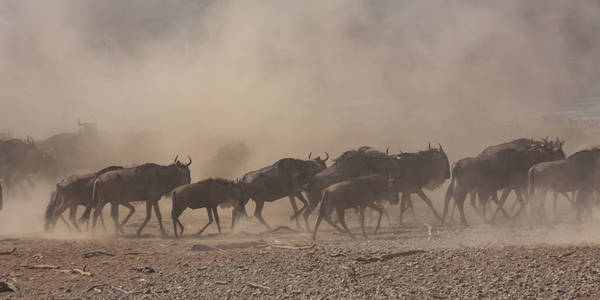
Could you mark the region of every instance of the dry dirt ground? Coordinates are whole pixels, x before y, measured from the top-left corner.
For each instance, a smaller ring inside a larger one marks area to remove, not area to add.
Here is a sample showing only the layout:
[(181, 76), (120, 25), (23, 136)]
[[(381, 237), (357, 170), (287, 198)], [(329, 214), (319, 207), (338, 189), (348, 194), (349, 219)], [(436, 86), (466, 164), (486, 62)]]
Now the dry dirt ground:
[[(599, 222), (594, 220), (584, 224), (575, 224), (569, 217), (555, 225), (530, 226), (525, 218), (518, 224), (502, 223), (494, 227), (484, 224), (475, 224), (467, 229), (453, 225), (442, 226), (428, 215), (418, 216), (419, 222), (409, 217), (405, 226), (384, 220), (384, 225), (377, 235), (372, 234), (373, 227), (368, 227), (369, 241), (360, 235), (355, 215), (348, 216), (352, 229), (357, 235), (357, 241), (339, 234), (324, 223), (315, 243), (303, 230), (291, 231), (285, 228), (269, 233), (254, 219), (243, 221), (238, 232), (230, 233), (228, 212), (222, 212), (224, 235), (216, 235), (216, 228), (212, 225), (202, 237), (190, 236), (207, 220), (205, 210), (184, 213), (185, 235), (182, 239), (160, 238), (154, 216), (141, 238), (130, 236), (116, 238), (100, 229), (97, 235), (67, 233), (61, 224), (54, 234), (42, 234), (40, 230), (16, 234), (4, 234), (0, 239), (0, 251), (7, 252), (0, 256), (0, 281), (5, 282), (12, 291), (0, 293), (1, 298), (58, 299), (85, 299), (89, 298), (130, 299), (300, 298), (370, 298), (453, 299), (457, 298), (560, 299), (600, 299), (600, 253)], [(274, 225), (286, 225), (295, 230), (296, 226), (285, 218), (275, 218), (274, 212), (265, 212), (265, 218)], [(131, 225), (125, 228), (127, 233), (134, 233), (144, 215), (139, 208)], [(164, 223), (172, 236), (172, 223), (165, 217)], [(432, 224), (431, 230), (424, 222)]]

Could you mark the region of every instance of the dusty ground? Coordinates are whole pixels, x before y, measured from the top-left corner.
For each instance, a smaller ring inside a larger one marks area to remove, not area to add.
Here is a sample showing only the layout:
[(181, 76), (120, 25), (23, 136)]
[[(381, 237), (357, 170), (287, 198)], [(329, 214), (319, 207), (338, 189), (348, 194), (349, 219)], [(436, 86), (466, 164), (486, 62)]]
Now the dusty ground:
[[(579, 225), (567, 220), (553, 226), (534, 226), (504, 223), (494, 227), (480, 223), (466, 229), (455, 226), (442, 226), (425, 215), (418, 218), (434, 225), (430, 231), (422, 222), (411, 221), (406, 227), (385, 222), (381, 232), (367, 240), (361, 236), (356, 240), (340, 235), (324, 224), (315, 243), (302, 231), (294, 232), (284, 229), (272, 233), (258, 234), (264, 229), (254, 220), (244, 221), (239, 232), (229, 234), (228, 217), (222, 216), (225, 235), (217, 236), (215, 227), (210, 227), (202, 237), (190, 237), (206, 220), (205, 210), (185, 213), (186, 237), (177, 240), (159, 237), (155, 218), (140, 239), (130, 236), (115, 238), (101, 230), (98, 235), (66, 233), (58, 227), (56, 234), (47, 235), (37, 232), (4, 235), (0, 245), (0, 252), (16, 248), (14, 253), (0, 256), (0, 281), (4, 281), (17, 291), (0, 293), (1, 298), (62, 299), (97, 298), (129, 299), (180, 298), (346, 298), (507, 298), (511, 299), (584, 298), (597, 299), (600, 295), (600, 241), (596, 221)], [(274, 225), (286, 225), (297, 228), (282, 218), (276, 220), (272, 213), (264, 215)], [(133, 224), (125, 229), (129, 234), (134, 232), (143, 216), (139, 209)], [(354, 232), (359, 233), (354, 216), (349, 216)], [(170, 219), (164, 223), (171, 233)]]

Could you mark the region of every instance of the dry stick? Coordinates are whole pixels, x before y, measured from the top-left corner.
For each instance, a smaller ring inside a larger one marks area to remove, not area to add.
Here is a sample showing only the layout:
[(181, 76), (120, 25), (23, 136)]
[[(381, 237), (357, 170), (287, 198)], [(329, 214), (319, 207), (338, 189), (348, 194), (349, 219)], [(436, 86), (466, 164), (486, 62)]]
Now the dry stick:
[(274, 248), (282, 249), (297, 250), (307, 250), (315, 247), (315, 244), (313, 244), (306, 246), (294, 246), (279, 244), (271, 244), (270, 246)]
[(379, 273), (369, 273), (359, 276), (359, 278), (363, 278), (371, 276), (381, 274)]
[(265, 290), (269, 290), (270, 289), (269, 287), (258, 284), (253, 283), (249, 282), (246, 283), (246, 284), (251, 287)]
[(13, 248), (12, 250), (8, 251), (0, 252), (0, 255), (9, 255), (13, 254), (16, 250), (18, 248)]
[(30, 269), (56, 269), (60, 268), (58, 266), (50, 265), (20, 265), (23, 267)]
[(115, 286), (111, 286), (111, 288), (124, 294), (127, 295), (131, 294), (132, 292), (127, 291), (121, 288)]
[(573, 255), (576, 251), (574, 250), (572, 251), (570, 251), (559, 255), (558, 258), (568, 257), (569, 256)]
[(88, 258), (98, 256), (103, 256), (101, 255), (108, 256), (115, 256), (115, 254), (110, 253), (102, 251), (92, 251), (90, 252), (84, 253), (83, 256), (84, 258)]

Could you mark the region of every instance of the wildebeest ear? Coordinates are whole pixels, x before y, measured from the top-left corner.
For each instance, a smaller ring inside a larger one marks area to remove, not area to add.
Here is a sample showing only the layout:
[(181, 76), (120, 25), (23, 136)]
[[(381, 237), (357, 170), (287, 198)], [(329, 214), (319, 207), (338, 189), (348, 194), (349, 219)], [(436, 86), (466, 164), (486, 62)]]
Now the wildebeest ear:
[(389, 155), (389, 151), (390, 147), (387, 147), (386, 150), (386, 155)]
[(311, 159), (312, 153), (311, 151), (308, 156), (308, 159)]

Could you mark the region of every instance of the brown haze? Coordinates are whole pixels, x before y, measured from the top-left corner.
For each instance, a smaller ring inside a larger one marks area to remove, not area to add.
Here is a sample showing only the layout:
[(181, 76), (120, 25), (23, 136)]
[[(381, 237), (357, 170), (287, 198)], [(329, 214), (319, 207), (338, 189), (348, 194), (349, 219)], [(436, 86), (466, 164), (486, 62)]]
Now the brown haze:
[(558, 136), (567, 140), (568, 151), (596, 142), (588, 138), (592, 134), (542, 120), (546, 113), (567, 108), (575, 101), (599, 94), (600, 54), (600, 4), (596, 1), (196, 1), (0, 1), (0, 130), (20, 138), (28, 134), (40, 140), (57, 133), (77, 130), (77, 119), (97, 122), (99, 131), (114, 137), (118, 156), (111, 155), (106, 164), (129, 164), (150, 161), (167, 164), (176, 154), (192, 154), (192, 180), (220, 174), (213, 169), (219, 148), (234, 142), (248, 145), (248, 161), (227, 172), (236, 177), (286, 156), (303, 157), (328, 151), (333, 157), (350, 148), (368, 145), (381, 149), (416, 151), (425, 148), (428, 142), (444, 144), (451, 161), (479, 153), (484, 146), (523, 136)]

